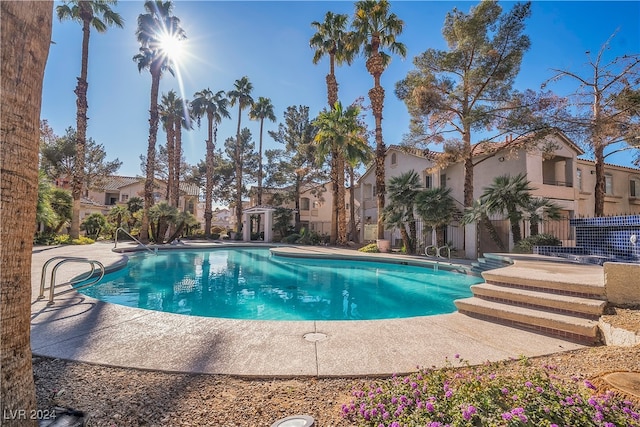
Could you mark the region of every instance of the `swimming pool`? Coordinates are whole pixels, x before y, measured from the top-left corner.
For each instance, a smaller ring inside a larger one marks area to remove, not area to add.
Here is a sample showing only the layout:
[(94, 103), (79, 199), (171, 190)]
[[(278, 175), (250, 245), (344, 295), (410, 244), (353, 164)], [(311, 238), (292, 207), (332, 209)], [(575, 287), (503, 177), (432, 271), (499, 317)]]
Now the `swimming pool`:
[(132, 307), (197, 316), (265, 320), (361, 320), (411, 317), (455, 312), (454, 300), (471, 296), (470, 285), (481, 282), (480, 278), (450, 271), (435, 271), (429, 268), (378, 262), (303, 258), (289, 258), (272, 255), (269, 248), (219, 248), (213, 249), (160, 251), (157, 256), (141, 254), (131, 256), (126, 268), (106, 275), (102, 282), (80, 292), (100, 300)]

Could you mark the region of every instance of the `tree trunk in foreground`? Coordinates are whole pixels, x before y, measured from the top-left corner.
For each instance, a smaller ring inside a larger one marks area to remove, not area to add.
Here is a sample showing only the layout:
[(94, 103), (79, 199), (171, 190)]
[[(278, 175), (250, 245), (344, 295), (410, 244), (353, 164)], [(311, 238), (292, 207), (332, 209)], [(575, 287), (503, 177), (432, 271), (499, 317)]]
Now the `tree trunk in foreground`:
[(1, 1), (0, 5), (1, 51), (0, 71), (2, 96), (1, 100), (0, 175), (1, 182), (0, 237), (0, 343), (0, 411), (3, 425), (8, 426), (38, 425), (37, 421), (29, 415), (37, 409), (31, 357), (30, 339), (31, 263), (38, 183), (39, 124), (44, 70), (51, 40), (53, 5), (52, 1)]

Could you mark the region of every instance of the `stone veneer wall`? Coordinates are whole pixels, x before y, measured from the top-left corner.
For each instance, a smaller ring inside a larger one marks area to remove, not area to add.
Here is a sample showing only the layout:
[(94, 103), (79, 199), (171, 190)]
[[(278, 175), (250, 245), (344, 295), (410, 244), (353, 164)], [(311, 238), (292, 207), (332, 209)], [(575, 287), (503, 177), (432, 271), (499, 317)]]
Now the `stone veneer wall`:
[(640, 305), (640, 264), (624, 263), (607, 263), (604, 264), (604, 275), (605, 291), (607, 302), (619, 307), (634, 307)]
[(534, 247), (534, 253), (542, 255), (565, 256), (574, 255), (576, 260), (601, 264), (607, 261), (612, 261), (636, 263), (640, 263), (640, 215), (631, 215), (627, 216), (602, 217), (571, 219), (570, 224), (575, 227), (576, 241), (576, 247), (564, 247), (542, 246)]

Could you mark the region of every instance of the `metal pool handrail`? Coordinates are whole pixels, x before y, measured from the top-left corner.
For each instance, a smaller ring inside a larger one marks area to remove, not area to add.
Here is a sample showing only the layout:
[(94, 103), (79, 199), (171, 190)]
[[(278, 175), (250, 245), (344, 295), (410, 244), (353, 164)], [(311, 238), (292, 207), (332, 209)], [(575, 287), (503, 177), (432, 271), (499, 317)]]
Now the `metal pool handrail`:
[[(99, 283), (104, 276), (105, 272), (104, 265), (98, 261), (85, 258), (75, 257), (68, 257), (58, 256), (50, 259), (43, 265), (41, 277), (40, 292), (38, 298), (39, 300), (44, 298), (44, 294), (47, 289), (49, 290), (49, 300), (47, 305), (54, 305), (54, 297), (68, 293), (77, 290), (81, 290)], [(86, 275), (82, 275), (68, 282), (56, 285), (55, 281), (58, 268), (62, 265), (69, 262), (88, 263), (92, 268)], [(51, 273), (50, 286), (46, 289), (46, 271), (49, 264), (54, 261), (58, 261), (53, 268)], [(96, 266), (100, 272), (94, 280), (79, 286), (73, 286), (76, 284), (93, 277), (96, 272)], [(71, 288), (56, 293), (55, 288), (69, 284)]]
[(127, 231), (122, 227), (120, 227), (116, 229), (115, 234), (115, 242), (114, 249), (117, 248), (118, 238), (118, 231), (122, 231), (135, 241), (140, 245), (141, 245), (147, 250), (152, 253), (157, 255), (157, 248), (154, 248), (153, 250), (133, 236)]

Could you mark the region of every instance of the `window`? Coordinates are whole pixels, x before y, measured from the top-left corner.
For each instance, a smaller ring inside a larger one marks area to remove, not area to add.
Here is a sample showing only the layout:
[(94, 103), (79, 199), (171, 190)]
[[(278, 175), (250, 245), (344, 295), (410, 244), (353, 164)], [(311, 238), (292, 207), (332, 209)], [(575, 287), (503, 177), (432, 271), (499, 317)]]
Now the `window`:
[(605, 174), (604, 177), (604, 193), (607, 194), (613, 194), (613, 178), (610, 174)]
[(317, 209), (320, 205), (320, 202), (318, 201), (314, 201), (312, 205), (313, 209)]
[(309, 198), (301, 198), (300, 201), (300, 209), (303, 210), (309, 210), (310, 205), (310, 201)]
[(391, 165), (396, 165), (397, 163), (397, 155), (396, 153), (392, 153), (391, 158)]
[(371, 199), (373, 194), (372, 187), (372, 185), (370, 184), (364, 184), (364, 199)]
[(581, 169), (577, 169), (576, 173), (577, 181), (577, 187), (579, 191), (582, 191), (582, 171)]
[(446, 181), (447, 179), (446, 174), (441, 174), (440, 177), (440, 187), (442, 188), (446, 188)]
[(122, 194), (121, 197), (121, 202), (125, 202), (128, 201), (129, 195), (127, 194)]
[(629, 190), (629, 196), (632, 197), (640, 197), (640, 178), (631, 178), (629, 182), (630, 185)]
[(425, 188), (430, 189), (428, 188), (432, 188), (433, 185), (432, 180), (432, 176), (429, 174), (425, 174), (424, 177)]

